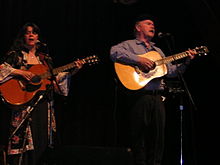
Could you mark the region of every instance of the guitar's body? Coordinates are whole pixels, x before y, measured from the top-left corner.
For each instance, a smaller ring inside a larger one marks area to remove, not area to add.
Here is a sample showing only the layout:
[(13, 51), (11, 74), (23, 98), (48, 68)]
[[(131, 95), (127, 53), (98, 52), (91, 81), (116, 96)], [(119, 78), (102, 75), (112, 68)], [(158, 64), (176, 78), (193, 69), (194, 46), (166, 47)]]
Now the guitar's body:
[[(159, 65), (156, 66), (155, 69), (147, 73), (142, 72), (139, 68), (126, 65), (118, 63), (115, 63), (115, 70), (118, 77), (122, 84), (127, 88), (131, 90), (137, 90), (143, 88), (146, 84), (147, 86), (148, 82), (155, 78), (163, 76), (167, 73), (167, 68), (165, 64)], [(151, 51), (147, 53), (139, 56), (150, 59), (153, 61), (156, 61), (162, 59), (161, 55), (157, 52), (155, 51)]]
[[(17, 105), (23, 105), (23, 104), (28, 102), (35, 96), (37, 92), (46, 90), (46, 87), (49, 83), (50, 85), (50, 80), (46, 79), (42, 79), (38, 82), (34, 83), (28, 83), (24, 80), (18, 79), (11, 79), (6, 82), (0, 85), (1, 96), (2, 95), (4, 99), (4, 100), (10, 104)], [(48, 72), (47, 68), (43, 65), (42, 64), (38, 64), (31, 67), (29, 70), (30, 71), (35, 74), (38, 75), (44, 74), (44, 73)]]

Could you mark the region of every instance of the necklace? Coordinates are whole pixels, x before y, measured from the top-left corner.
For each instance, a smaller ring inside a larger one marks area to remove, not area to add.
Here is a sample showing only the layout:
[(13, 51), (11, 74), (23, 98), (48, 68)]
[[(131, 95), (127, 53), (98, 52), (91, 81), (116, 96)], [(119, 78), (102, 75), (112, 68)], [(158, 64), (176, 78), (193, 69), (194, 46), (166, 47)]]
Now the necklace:
[(30, 51), (28, 55), (30, 59), (31, 58), (33, 58), (31, 59), (36, 58), (35, 54), (31, 52)]

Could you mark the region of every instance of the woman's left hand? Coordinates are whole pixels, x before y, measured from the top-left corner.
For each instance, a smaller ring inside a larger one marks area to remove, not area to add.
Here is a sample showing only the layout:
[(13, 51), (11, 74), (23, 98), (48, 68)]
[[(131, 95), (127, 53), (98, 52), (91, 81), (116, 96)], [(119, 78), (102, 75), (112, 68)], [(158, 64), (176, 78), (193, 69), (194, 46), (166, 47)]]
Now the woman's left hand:
[(76, 68), (77, 70), (78, 68), (78, 70), (82, 68), (85, 62), (83, 60), (79, 60), (79, 59), (75, 61), (74, 61)]

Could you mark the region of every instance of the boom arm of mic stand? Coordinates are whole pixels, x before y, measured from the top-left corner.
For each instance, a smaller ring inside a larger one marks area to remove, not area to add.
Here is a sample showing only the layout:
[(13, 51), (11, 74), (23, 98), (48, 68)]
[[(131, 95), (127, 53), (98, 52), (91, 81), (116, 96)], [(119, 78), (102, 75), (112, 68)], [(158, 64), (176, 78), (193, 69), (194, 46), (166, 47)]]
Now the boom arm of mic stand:
[(12, 133), (9, 138), (9, 140), (14, 136), (17, 131), (28, 117), (29, 117), (30, 113), (32, 112), (34, 108), (43, 97), (43, 95), (40, 95), (36, 102), (31, 106), (28, 106), (27, 110), (26, 108), (26, 113), (22, 120), (18, 125), (14, 131)]

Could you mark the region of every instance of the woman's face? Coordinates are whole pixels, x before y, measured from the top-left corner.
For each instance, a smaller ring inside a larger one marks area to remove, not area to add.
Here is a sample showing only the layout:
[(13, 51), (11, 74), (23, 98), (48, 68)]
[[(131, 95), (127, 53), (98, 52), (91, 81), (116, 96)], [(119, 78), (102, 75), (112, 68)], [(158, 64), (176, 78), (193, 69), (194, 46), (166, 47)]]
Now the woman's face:
[(32, 26), (28, 26), (26, 30), (26, 32), (24, 36), (24, 40), (26, 45), (29, 46), (35, 46), (38, 41), (38, 37), (40, 37), (38, 35), (34, 30)]

